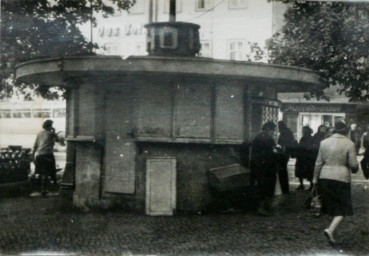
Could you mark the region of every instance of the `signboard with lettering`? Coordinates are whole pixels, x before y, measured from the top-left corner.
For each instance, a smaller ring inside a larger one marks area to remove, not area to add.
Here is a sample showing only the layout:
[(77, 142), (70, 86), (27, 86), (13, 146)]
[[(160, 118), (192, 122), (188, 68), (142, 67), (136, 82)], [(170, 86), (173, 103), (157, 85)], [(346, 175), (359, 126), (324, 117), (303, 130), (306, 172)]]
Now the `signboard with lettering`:
[(353, 112), (357, 111), (356, 110), (356, 105), (354, 104), (328, 104), (314, 103), (310, 104), (300, 103), (283, 103), (281, 109), (282, 112), (315, 112), (332, 113)]

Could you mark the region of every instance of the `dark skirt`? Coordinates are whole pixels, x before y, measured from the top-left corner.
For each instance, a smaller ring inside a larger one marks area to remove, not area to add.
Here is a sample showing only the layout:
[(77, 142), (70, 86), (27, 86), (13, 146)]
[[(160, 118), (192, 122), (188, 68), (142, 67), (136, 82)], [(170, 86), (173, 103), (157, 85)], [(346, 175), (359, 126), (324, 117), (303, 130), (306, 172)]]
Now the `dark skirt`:
[(313, 160), (309, 161), (296, 159), (295, 172), (295, 176), (298, 178), (302, 179), (306, 179), (310, 181), (313, 179), (314, 170), (315, 166), (315, 161)]
[(321, 197), (322, 201), (322, 212), (331, 216), (349, 216), (353, 215), (353, 211), (351, 199), (351, 183), (348, 183), (334, 180), (324, 179), (319, 179), (318, 186), (318, 192)]
[(274, 166), (263, 166), (261, 165), (257, 171), (256, 176), (257, 186), (261, 199), (270, 198), (274, 197), (276, 182), (277, 172), (277, 168)]
[(46, 155), (40, 155), (36, 156), (35, 163), (35, 172), (39, 174), (46, 174), (51, 176), (55, 174), (56, 170), (56, 165), (55, 158), (53, 154), (48, 154)]

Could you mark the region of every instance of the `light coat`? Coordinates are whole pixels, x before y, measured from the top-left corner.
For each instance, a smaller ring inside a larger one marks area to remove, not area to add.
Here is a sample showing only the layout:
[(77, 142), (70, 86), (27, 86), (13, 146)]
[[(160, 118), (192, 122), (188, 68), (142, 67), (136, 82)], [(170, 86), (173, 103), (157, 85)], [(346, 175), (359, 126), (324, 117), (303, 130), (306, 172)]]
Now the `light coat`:
[(343, 135), (335, 133), (331, 137), (326, 139), (321, 142), (317, 159), (315, 164), (314, 177), (314, 183), (317, 183), (318, 179), (327, 179), (340, 181), (345, 182), (351, 182), (351, 169), (356, 170), (358, 167), (358, 161), (357, 161), (355, 145), (349, 138)]

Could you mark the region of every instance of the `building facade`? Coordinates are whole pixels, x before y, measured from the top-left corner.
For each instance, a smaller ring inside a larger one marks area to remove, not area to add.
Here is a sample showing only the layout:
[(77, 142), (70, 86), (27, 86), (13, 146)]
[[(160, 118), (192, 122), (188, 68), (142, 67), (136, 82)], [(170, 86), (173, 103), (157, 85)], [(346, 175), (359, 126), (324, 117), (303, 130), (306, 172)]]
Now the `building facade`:
[(0, 147), (6, 147), (10, 145), (18, 145), (24, 147), (30, 148), (33, 146), (36, 135), (42, 128), (43, 122), (47, 119), (53, 120), (53, 125), (56, 131), (64, 133), (66, 126), (66, 102), (63, 100), (55, 100), (51, 101), (38, 98), (31, 101), (25, 101), (17, 99), (11, 99), (0, 101)]
[[(280, 27), (283, 10), (283, 5), (265, 0), (176, 0), (176, 21), (196, 23), (200, 26), (200, 36), (201, 48), (199, 56), (218, 59), (241, 60), (253, 60), (257, 54), (252, 50), (256, 44), (262, 49), (265, 45), (265, 41), (272, 36), (273, 32)], [(93, 14), (97, 21), (97, 26), (92, 29), (92, 41), (100, 46), (98, 52), (104, 55), (119, 55), (125, 58), (132, 55), (147, 55), (146, 46), (146, 32), (144, 25), (150, 22), (164, 22), (169, 20), (169, 0), (136, 0), (136, 4), (128, 11), (116, 11), (114, 15), (105, 18), (99, 13)], [(91, 37), (91, 27), (84, 27), (83, 31), (86, 37)], [(266, 61), (268, 56), (264, 55), (261, 61)]]

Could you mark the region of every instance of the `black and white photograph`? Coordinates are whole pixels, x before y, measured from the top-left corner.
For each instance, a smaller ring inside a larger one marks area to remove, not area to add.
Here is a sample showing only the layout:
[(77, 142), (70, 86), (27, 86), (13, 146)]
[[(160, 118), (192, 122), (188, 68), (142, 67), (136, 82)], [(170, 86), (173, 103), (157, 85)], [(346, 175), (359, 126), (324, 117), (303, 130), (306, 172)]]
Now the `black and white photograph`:
[(369, 255), (369, 0), (296, 1), (292, 0), (0, 0), (0, 255), (107, 255), (148, 256), (179, 255), (189, 256), (294, 255)]

